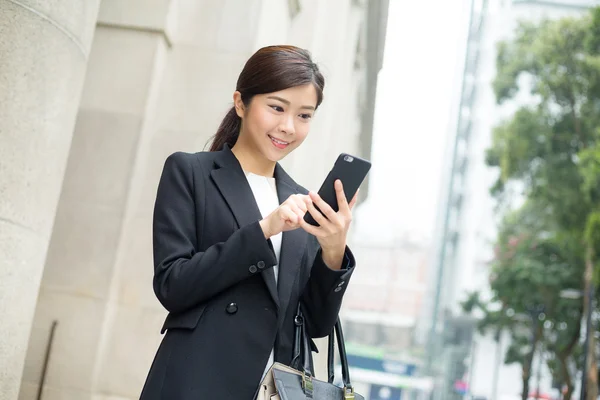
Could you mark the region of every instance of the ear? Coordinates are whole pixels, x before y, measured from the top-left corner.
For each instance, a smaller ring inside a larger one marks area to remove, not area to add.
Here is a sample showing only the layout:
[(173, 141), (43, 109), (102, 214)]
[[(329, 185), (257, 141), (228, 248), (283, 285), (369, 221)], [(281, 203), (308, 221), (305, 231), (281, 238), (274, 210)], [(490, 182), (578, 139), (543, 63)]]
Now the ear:
[(238, 117), (243, 118), (244, 114), (245, 106), (242, 100), (241, 94), (239, 91), (235, 91), (233, 95), (233, 100), (235, 109), (238, 116)]

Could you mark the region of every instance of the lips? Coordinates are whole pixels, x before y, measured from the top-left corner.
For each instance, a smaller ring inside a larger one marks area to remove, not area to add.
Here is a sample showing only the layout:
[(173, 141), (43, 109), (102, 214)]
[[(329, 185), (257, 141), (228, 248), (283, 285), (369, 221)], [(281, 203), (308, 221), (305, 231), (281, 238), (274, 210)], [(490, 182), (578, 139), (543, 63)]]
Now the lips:
[(291, 143), (284, 141), (275, 138), (270, 135), (269, 136), (269, 137), (274, 146), (278, 148), (279, 149), (284, 149)]

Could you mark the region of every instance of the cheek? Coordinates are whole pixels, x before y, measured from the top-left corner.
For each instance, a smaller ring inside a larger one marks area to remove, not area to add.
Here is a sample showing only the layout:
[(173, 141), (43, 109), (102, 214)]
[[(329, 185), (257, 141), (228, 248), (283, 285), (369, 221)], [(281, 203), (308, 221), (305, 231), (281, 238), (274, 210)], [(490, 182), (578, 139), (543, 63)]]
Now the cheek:
[(273, 114), (266, 111), (259, 111), (252, 114), (252, 121), (253, 133), (258, 135), (262, 135), (269, 132), (274, 129), (277, 125), (277, 121)]

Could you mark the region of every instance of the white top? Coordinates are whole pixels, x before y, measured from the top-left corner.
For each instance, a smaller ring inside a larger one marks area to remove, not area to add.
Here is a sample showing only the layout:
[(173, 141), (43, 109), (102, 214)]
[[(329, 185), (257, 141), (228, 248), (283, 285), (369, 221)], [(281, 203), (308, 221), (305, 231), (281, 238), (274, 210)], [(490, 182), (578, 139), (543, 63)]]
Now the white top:
[[(279, 207), (279, 200), (277, 195), (275, 178), (266, 177), (247, 172), (245, 172), (248, 181), (259, 209), (263, 218), (267, 217), (272, 212)], [(282, 237), (282, 232), (270, 238), (278, 263), (280, 257)], [(274, 349), (272, 349), (268, 362), (263, 373), (263, 378), (274, 361)], [(270, 270), (263, 271), (262, 273), (274, 273), (276, 283), (278, 279), (278, 265), (276, 265)]]

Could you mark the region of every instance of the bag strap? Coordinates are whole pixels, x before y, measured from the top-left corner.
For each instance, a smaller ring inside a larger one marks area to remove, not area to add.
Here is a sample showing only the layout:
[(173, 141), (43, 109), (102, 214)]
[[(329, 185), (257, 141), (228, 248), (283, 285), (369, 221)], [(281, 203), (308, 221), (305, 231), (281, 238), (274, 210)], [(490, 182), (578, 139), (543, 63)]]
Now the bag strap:
[[(307, 373), (314, 377), (314, 368), (310, 343), (310, 339), (306, 331), (305, 322), (300, 303), (299, 302), (296, 316), (294, 320), (295, 324), (295, 337), (291, 367), (301, 371), (306, 375)], [(353, 387), (350, 381), (349, 369), (342, 328), (339, 316), (334, 327), (328, 338), (328, 355), (327, 368), (328, 382), (332, 384), (335, 376), (334, 363), (334, 345), (337, 340), (342, 372), (342, 381), (344, 385), (345, 399), (354, 399), (354, 394)]]
[(292, 360), (291, 367), (314, 377), (314, 367), (308, 334), (307, 333), (303, 314), (299, 303), (296, 315), (294, 319), (295, 329), (295, 334)]
[[(329, 383), (333, 383), (335, 376), (335, 372), (334, 365), (335, 361), (334, 346), (334, 339), (335, 326), (328, 338), (328, 342), (327, 363), (327, 374)], [(337, 321), (336, 324), (337, 326)]]
[(328, 383), (333, 383), (335, 375), (334, 364), (334, 343), (337, 341), (338, 352), (340, 357), (340, 361), (342, 373), (342, 381), (346, 389), (353, 390), (350, 379), (349, 368), (345, 346), (345, 343), (340, 319), (338, 318), (332, 332), (329, 336), (328, 347), (328, 360), (327, 364), (328, 378)]

